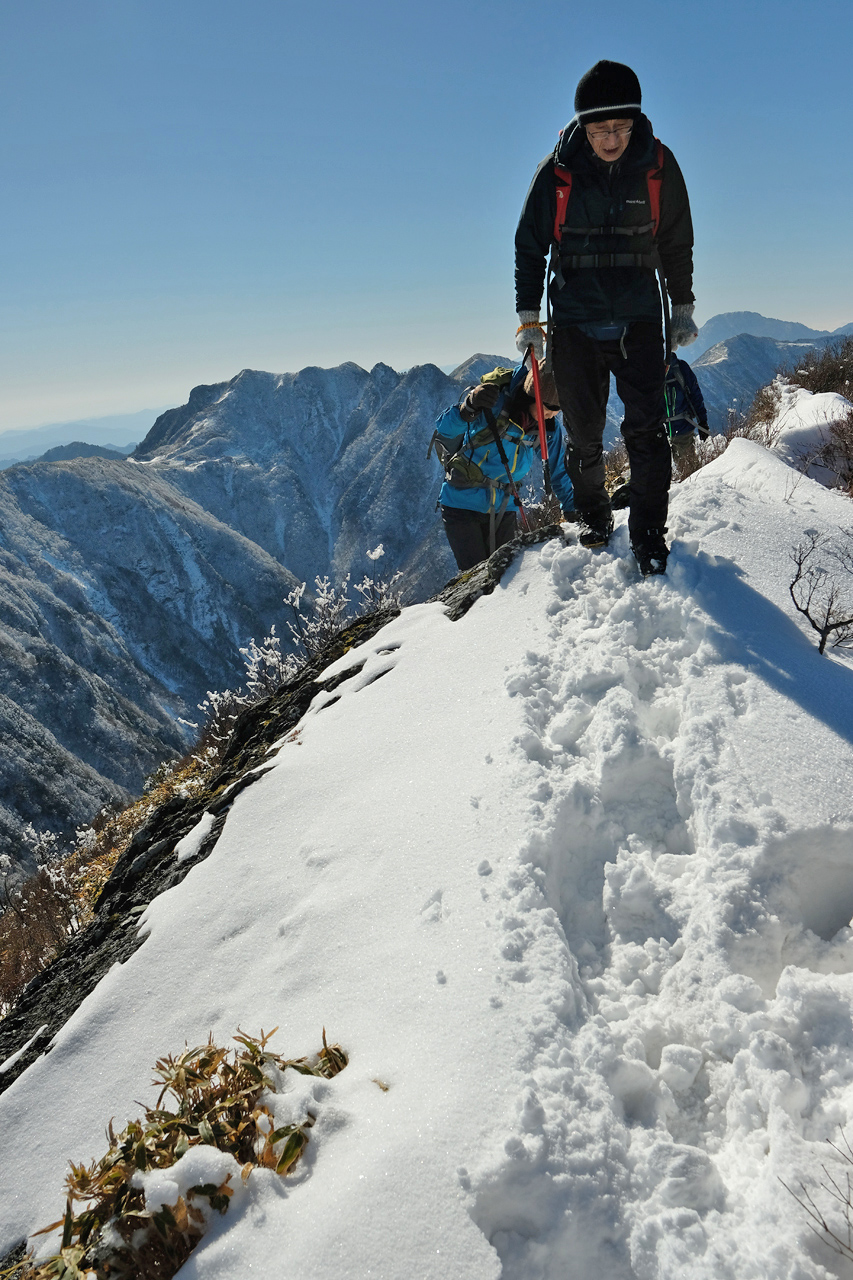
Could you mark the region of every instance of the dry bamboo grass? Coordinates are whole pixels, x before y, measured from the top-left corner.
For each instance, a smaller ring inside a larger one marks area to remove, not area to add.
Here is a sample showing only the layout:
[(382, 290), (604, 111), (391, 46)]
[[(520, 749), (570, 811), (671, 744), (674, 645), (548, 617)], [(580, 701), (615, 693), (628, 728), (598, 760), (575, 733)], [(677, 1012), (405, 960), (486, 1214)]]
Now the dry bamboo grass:
[[(108, 1127), (109, 1150), (90, 1166), (70, 1164), (65, 1216), (36, 1234), (62, 1229), (60, 1252), (44, 1262), (18, 1264), (9, 1272), (22, 1280), (168, 1280), (182, 1266), (204, 1234), (209, 1212), (226, 1213), (233, 1190), (230, 1174), (222, 1183), (193, 1186), (174, 1203), (149, 1212), (136, 1174), (171, 1167), (193, 1147), (208, 1145), (235, 1157), (245, 1183), (255, 1168), (268, 1168), (283, 1176), (293, 1169), (308, 1142), (315, 1117), (309, 1112), (301, 1123), (277, 1127), (263, 1095), (276, 1092), (277, 1077), (288, 1070), (330, 1079), (347, 1065), (347, 1055), (339, 1045), (328, 1045), (324, 1028), (322, 1049), (312, 1058), (286, 1060), (266, 1049), (273, 1032), (253, 1037), (240, 1032), (234, 1037), (240, 1048), (227, 1050), (209, 1042), (161, 1059), (155, 1065), (155, 1084), (161, 1088), (155, 1105), (116, 1136), (111, 1121)], [(174, 1110), (162, 1106), (168, 1095), (174, 1100)], [(86, 1206), (75, 1213), (77, 1201)]]

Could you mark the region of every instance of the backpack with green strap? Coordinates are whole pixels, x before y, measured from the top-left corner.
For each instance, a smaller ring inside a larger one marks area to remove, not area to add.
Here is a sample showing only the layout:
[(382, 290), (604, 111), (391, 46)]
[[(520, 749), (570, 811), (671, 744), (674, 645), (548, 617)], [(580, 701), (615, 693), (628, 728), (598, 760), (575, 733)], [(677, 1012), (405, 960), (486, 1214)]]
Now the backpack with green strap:
[[(428, 459), (434, 451), (444, 469), (446, 482), (456, 488), (484, 487), (489, 488), (504, 488), (503, 482), (487, 477), (470, 455), (497, 439), (502, 439), (512, 423), (507, 413), (502, 411), (496, 419), (489, 411), (487, 415), (487, 425), (470, 436), (466, 431), (451, 438), (441, 438), (437, 430), (433, 434), (427, 454)], [(517, 369), (499, 366), (482, 377), (477, 385), (495, 385), (500, 390), (508, 389)]]

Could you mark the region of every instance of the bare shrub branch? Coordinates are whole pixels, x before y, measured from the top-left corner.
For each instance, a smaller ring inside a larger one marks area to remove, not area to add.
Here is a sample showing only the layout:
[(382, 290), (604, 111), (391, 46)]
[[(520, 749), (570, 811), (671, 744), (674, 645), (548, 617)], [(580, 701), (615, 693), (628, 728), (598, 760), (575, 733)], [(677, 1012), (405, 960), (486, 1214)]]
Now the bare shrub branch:
[(838, 1225), (831, 1225), (828, 1219), (830, 1212), (824, 1213), (814, 1197), (804, 1183), (800, 1182), (798, 1193), (780, 1178), (783, 1187), (791, 1194), (807, 1215), (812, 1231), (837, 1254), (849, 1260), (853, 1260), (853, 1177), (853, 1149), (846, 1135), (842, 1131), (841, 1140), (844, 1147), (829, 1140), (829, 1144), (847, 1167), (842, 1169), (843, 1177), (838, 1173), (830, 1171), (826, 1165), (821, 1166), (824, 1178), (819, 1187), (841, 1208), (842, 1220)]
[(795, 567), (795, 574), (789, 586), (789, 591), (795, 607), (806, 619), (819, 636), (819, 653), (823, 655), (828, 640), (832, 637), (832, 647), (847, 646), (853, 639), (853, 603), (848, 590), (832, 574), (825, 561), (834, 562), (838, 569), (849, 574), (853, 571), (853, 536), (849, 530), (844, 535), (847, 543), (835, 543), (825, 535), (813, 532), (807, 535), (806, 541), (791, 549), (791, 558)]

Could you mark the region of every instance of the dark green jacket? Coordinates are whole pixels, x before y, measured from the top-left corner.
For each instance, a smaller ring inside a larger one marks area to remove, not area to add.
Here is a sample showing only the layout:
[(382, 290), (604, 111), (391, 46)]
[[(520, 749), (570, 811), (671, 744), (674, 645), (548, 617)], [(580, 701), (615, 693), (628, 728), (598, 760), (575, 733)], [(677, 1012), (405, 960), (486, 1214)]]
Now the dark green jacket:
[[(589, 256), (617, 251), (627, 245), (629, 237), (590, 234), (593, 228), (639, 225), (650, 221), (649, 196), (646, 174), (656, 163), (656, 142), (647, 117), (639, 116), (624, 155), (612, 165), (600, 160), (588, 144), (584, 130), (576, 122), (565, 129), (555, 151), (540, 164), (526, 198), (516, 234), (516, 310), (539, 311), (548, 257), (552, 246), (557, 202), (554, 163), (572, 173), (572, 186), (565, 223), (579, 229), (575, 234), (563, 231), (563, 253)], [(660, 320), (660, 298), (654, 271), (646, 266), (571, 266), (566, 256), (563, 267), (564, 285), (550, 284), (554, 322), (558, 325), (585, 323), (626, 323), (637, 320)], [(660, 220), (656, 241), (671, 303), (692, 303), (692, 262), (693, 230), (686, 185), (673, 154), (664, 146), (663, 177), (660, 192)]]

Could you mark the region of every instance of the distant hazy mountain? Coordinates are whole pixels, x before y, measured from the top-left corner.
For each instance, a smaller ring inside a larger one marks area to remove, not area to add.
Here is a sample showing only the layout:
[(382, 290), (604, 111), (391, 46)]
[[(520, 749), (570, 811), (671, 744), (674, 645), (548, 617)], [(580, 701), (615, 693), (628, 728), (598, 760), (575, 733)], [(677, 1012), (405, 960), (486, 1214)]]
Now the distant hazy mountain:
[(756, 312), (740, 311), (715, 315), (701, 326), (697, 341), (681, 353), (691, 362), (717, 343), (742, 334), (776, 339), (782, 341), (792, 341), (842, 335), (853, 332), (853, 322), (832, 331), (813, 329), (801, 323), (768, 318)]
[(57, 446), (46, 451), (37, 461), (49, 462), (56, 461), (68, 461), (76, 458), (95, 457), (109, 458), (117, 460), (127, 456), (131, 449), (125, 451), (76, 441), (69, 444)]
[(155, 409), (123, 414), (48, 424), (38, 427), (0, 431), (0, 470), (24, 461), (32, 461), (41, 457), (46, 451), (58, 446), (83, 441), (124, 453), (129, 452), (148, 430), (162, 409)]

